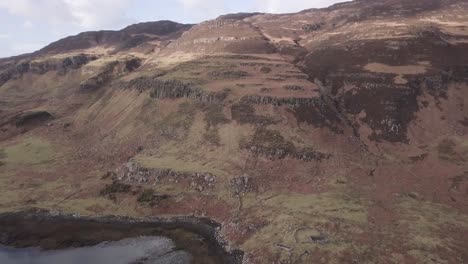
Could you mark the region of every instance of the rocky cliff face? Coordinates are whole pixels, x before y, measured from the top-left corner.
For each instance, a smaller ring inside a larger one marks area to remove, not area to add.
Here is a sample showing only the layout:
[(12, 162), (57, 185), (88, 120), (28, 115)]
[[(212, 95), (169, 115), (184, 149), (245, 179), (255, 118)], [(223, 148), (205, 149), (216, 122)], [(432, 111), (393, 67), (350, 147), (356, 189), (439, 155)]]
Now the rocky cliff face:
[[(0, 209), (6, 211), (31, 206), (88, 214), (118, 214), (136, 216), (191, 215), (209, 217), (222, 223), (219, 235), (229, 242), (229, 247), (244, 250), (244, 263), (462, 263), (468, 262), (466, 250), (468, 177), (468, 17), (466, 1), (456, 0), (358, 0), (292, 14), (239, 13), (227, 15), (195, 25), (184, 25), (168, 21), (136, 24), (119, 31), (87, 32), (58, 41), (37, 52), (0, 60), (0, 185), (4, 191), (0, 196)], [(138, 200), (145, 192), (148, 200), (143, 207)]]
[(96, 90), (110, 82), (112, 80), (129, 73), (137, 69), (141, 66), (141, 59), (137, 58), (128, 58), (124, 60), (118, 60), (110, 62), (101, 69), (91, 77), (87, 79), (80, 84), (80, 88), (83, 90)]
[(58, 59), (52, 59), (36, 60), (24, 61), (17, 64), (11, 65), (3, 70), (0, 74), (0, 84), (4, 84), (11, 79), (17, 79), (21, 78), (25, 74), (30, 73), (35, 74), (42, 75), (50, 71), (55, 71), (59, 74), (64, 75), (69, 70), (73, 69), (77, 69), (81, 67), (91, 61), (98, 58), (95, 56), (90, 56), (82, 54)]

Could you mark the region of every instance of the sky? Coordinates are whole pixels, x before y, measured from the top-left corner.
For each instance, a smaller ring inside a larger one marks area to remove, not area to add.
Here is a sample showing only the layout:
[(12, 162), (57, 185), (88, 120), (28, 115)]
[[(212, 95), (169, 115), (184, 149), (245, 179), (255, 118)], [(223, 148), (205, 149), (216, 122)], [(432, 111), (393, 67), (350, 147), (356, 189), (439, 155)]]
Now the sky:
[(198, 23), (202, 21), (215, 18), (220, 15), (230, 13), (247, 12), (289, 13), (311, 8), (325, 7), (344, 0), (0, 0), (0, 57), (7, 57), (34, 51), (39, 49), (52, 42), (67, 36), (77, 34), (84, 31), (101, 30), (118, 30), (128, 25), (140, 22), (164, 20), (170, 20), (182, 23)]

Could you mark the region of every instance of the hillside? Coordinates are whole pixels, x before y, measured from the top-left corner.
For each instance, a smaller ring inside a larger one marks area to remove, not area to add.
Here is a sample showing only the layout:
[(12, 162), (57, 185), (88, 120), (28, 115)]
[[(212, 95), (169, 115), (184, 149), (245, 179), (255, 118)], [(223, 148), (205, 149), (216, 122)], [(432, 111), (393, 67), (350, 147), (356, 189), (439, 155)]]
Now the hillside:
[(33, 207), (83, 215), (162, 216), (187, 216), (208, 217), (222, 224), (219, 234), (230, 248), (244, 251), (244, 263), (468, 263), (468, 221), (468, 2), (461, 0), (360, 0), (292, 14), (239, 13), (227, 15), (195, 25), (186, 25), (168, 21), (135, 24), (119, 31), (86, 32), (57, 41), (36, 52), (0, 60), (0, 212), (18, 211)]

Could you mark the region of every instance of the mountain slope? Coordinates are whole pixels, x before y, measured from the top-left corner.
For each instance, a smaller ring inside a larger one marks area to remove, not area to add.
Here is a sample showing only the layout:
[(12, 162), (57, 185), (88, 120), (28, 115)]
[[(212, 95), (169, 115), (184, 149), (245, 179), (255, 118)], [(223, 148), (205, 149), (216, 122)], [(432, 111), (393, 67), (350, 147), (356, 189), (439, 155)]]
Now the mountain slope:
[(110, 214), (140, 217), (184, 215), (207, 216), (223, 224), (220, 233), (230, 247), (243, 250), (245, 263), (463, 263), (468, 261), (466, 249), (468, 229), (468, 84), (468, 4), (464, 1), (450, 0), (410, 1), (395, 0), (375, 1), (362, 0), (291, 14), (232, 14), (191, 26), (165, 21), (136, 24), (119, 31), (88, 32), (60, 40), (35, 53), (0, 60), (0, 183), (4, 191), (0, 195), (1, 211), (10, 211), (37, 207), (87, 215)]

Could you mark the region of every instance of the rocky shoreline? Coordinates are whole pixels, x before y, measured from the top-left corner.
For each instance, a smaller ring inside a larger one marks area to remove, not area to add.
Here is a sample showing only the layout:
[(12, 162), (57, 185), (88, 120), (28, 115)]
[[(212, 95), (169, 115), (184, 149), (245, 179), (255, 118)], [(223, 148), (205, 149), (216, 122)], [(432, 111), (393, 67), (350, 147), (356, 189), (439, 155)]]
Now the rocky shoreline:
[(172, 239), (176, 245), (177, 249), (183, 250), (193, 255), (193, 263), (220, 263), (233, 264), (242, 263), (243, 252), (236, 250), (230, 251), (226, 250), (226, 244), (218, 235), (217, 231), (220, 225), (212, 220), (205, 218), (185, 217), (163, 218), (146, 218), (140, 219), (127, 217), (113, 216), (87, 217), (58, 213), (40, 209), (31, 209), (26, 211), (6, 213), (0, 214), (0, 244), (16, 248), (37, 247), (48, 250), (93, 246), (105, 241), (116, 241), (127, 238), (145, 236), (163, 236)]

